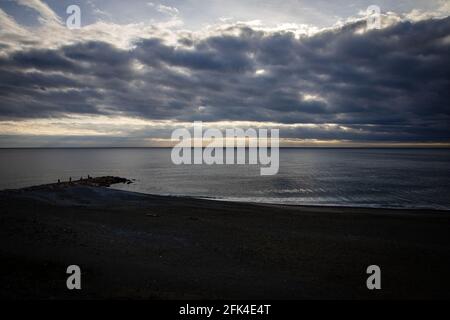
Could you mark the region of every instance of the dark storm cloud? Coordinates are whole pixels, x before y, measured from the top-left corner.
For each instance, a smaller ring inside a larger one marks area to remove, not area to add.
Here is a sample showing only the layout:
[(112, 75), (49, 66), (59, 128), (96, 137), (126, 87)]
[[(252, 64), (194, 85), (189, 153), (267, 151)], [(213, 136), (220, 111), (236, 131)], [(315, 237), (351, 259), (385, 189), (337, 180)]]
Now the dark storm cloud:
[(187, 49), (164, 45), (160, 39), (154, 39), (144, 40), (137, 43), (137, 47), (134, 53), (136, 57), (146, 64), (154, 66), (163, 63), (174, 66), (178, 66), (196, 70), (228, 72), (240, 72), (252, 69), (252, 60), (247, 56), (246, 43), (242, 43), (239, 47), (239, 38), (223, 36), (225, 38), (214, 38), (203, 41), (196, 45), (194, 49)]
[(34, 68), (42, 70), (67, 71), (72, 70), (76, 68), (76, 64), (65, 57), (59, 52), (54, 50), (32, 50), (25, 52), (18, 52), (11, 56), (11, 60), (10, 62), (14, 67), (21, 68)]
[(283, 136), (302, 138), (393, 141), (448, 141), (450, 137), (448, 125), (450, 121), (449, 93), (450, 83), (450, 18), (445, 19), (398, 23), (388, 28), (359, 34), (355, 32), (363, 26), (361, 22), (298, 39), (290, 32), (269, 33), (241, 27), (239, 35), (218, 35), (199, 40), (182, 38), (177, 45), (171, 45), (158, 38), (137, 40), (131, 50), (124, 50), (102, 42), (78, 43), (56, 49), (40, 49), (14, 52), (0, 59), (0, 119), (58, 116), (62, 114), (123, 114), (152, 119), (172, 119), (184, 121), (252, 120), (288, 123), (339, 123), (343, 128), (323, 128), (283, 130)]

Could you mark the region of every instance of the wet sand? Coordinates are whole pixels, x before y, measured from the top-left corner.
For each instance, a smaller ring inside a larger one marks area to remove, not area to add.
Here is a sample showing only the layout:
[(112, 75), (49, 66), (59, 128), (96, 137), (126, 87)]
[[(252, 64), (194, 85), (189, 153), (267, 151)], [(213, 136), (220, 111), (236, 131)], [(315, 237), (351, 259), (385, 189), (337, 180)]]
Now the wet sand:
[[(450, 212), (419, 210), (398, 210), (249, 204), (176, 197), (153, 196), (116, 190), (95, 185), (74, 183), (0, 192), (0, 224), (1, 298), (26, 299), (350, 299), (450, 298)], [(66, 267), (74, 264), (80, 266), (82, 271), (82, 290), (66, 290)], [(366, 267), (373, 264), (381, 266), (381, 290), (367, 290), (366, 285)]]

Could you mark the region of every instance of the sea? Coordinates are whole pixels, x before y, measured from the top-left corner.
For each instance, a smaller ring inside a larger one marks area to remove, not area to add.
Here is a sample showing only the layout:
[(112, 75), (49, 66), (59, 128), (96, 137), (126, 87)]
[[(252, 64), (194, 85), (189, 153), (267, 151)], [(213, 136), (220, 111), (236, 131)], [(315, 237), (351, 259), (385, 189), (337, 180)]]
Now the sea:
[(0, 190), (50, 183), (83, 177), (112, 175), (133, 179), (134, 183), (127, 185), (114, 185), (112, 188), (150, 194), (184, 196), (230, 201), (271, 203), (299, 205), (368, 207), (393, 208), (422, 208), (450, 210), (450, 149), (336, 148), (280, 148), (278, 175), (260, 176), (260, 165), (209, 165), (205, 164), (189, 165), (176, 165), (171, 162), (171, 148), (83, 148), (35, 149), (0, 149)]

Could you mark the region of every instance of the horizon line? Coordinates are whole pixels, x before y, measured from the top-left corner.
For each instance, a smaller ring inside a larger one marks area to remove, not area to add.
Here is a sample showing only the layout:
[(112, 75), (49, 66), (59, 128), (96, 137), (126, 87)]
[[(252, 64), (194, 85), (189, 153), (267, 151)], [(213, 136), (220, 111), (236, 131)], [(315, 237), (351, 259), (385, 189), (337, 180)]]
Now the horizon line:
[[(434, 145), (430, 146), (425, 146), (421, 145), (417, 146), (396, 146), (388, 145), (386, 146), (279, 146), (278, 149), (450, 149), (450, 145), (446, 145), (438, 146)], [(69, 146), (67, 147), (0, 147), (0, 150), (15, 149), (172, 149), (172, 146), (108, 146)], [(233, 149), (242, 148), (248, 149), (248, 146), (244, 147), (240, 147), (234, 146)], [(186, 147), (191, 149), (195, 149), (197, 147)], [(207, 147), (202, 147), (203, 150)], [(255, 147), (259, 149), (261, 147)], [(222, 147), (225, 149), (227, 147)]]

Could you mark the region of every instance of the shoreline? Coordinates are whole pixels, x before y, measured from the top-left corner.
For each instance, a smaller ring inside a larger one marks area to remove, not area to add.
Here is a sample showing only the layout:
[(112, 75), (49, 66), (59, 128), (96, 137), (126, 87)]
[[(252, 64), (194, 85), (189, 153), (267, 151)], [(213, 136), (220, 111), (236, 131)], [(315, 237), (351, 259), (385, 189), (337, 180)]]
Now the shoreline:
[(158, 194), (127, 190), (121, 189), (117, 189), (113, 187), (109, 187), (114, 190), (138, 194), (162, 197), (175, 198), (181, 198), (202, 200), (222, 202), (227, 202), (239, 204), (241, 203), (245, 204), (279, 206), (284, 206), (304, 208), (319, 208), (342, 209), (353, 209), (376, 210), (406, 211), (411, 211), (416, 212), (425, 210), (430, 212), (446, 214), (446, 213), (450, 213), (450, 208), (417, 207), (391, 207), (379, 205), (349, 205), (341, 204), (343, 205), (335, 204), (298, 204), (278, 202), (249, 201), (240, 201), (230, 198), (231, 199), (208, 196), (192, 196), (188, 195), (166, 194)]
[[(365, 299), (450, 298), (448, 287), (450, 283), (450, 216), (444, 211), (302, 206), (234, 202), (152, 195), (89, 185), (71, 184), (58, 187), (45, 186), (0, 192), (0, 255), (2, 262), (0, 298), (9, 299), (295, 299)], [(65, 286), (67, 265), (78, 264), (82, 271), (82, 290), (68, 291)], [(375, 264), (382, 269), (382, 290), (371, 291), (366, 288), (366, 267)]]
[(77, 186), (82, 186), (105, 187), (125, 194), (145, 196), (181, 199), (200, 200), (222, 202), (240, 204), (263, 205), (271, 206), (290, 207), (309, 209), (317, 208), (358, 210), (359, 209), (367, 211), (381, 211), (386, 210), (399, 213), (403, 212), (414, 213), (418, 213), (421, 211), (427, 211), (430, 213), (443, 214), (450, 213), (450, 209), (435, 208), (429, 207), (392, 207), (377, 205), (370, 206), (361, 205), (317, 204), (300, 204), (252, 201), (238, 201), (233, 198), (229, 199), (225, 198), (198, 196), (167, 194), (157, 194), (113, 188), (115, 184), (129, 184), (133, 183), (133, 179), (109, 176), (80, 180), (68, 181), (64, 181), (60, 183), (51, 183), (13, 189), (6, 189), (0, 190), (0, 193), (33, 191), (34, 190), (53, 191), (59, 188), (65, 188)]
[[(344, 205), (334, 204), (295, 204), (282, 202), (244, 201), (238, 201), (233, 198), (229, 200), (224, 198), (204, 197), (191, 197), (197, 199), (201, 199), (215, 201), (231, 202), (236, 203), (263, 204), (279, 206), (291, 206), (305, 208), (312, 208), (316, 207), (321, 208), (329, 208), (356, 209), (367, 209), (380, 210), (405, 211), (422, 211), (424, 210), (439, 213), (450, 213), (450, 208), (446, 209), (442, 208), (424, 207), (393, 207), (378, 205), (350, 205), (342, 204)], [(161, 195), (171, 197), (175, 195)], [(184, 196), (180, 195), (180, 197), (190, 197), (188, 196)]]

